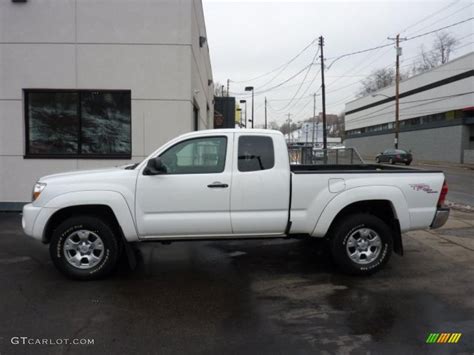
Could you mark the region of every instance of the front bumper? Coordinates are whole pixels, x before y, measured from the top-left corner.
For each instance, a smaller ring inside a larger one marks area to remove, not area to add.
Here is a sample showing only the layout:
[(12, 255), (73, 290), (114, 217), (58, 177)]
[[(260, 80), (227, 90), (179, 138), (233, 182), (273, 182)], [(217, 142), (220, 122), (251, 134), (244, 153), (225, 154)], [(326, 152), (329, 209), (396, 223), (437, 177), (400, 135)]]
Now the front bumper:
[(430, 228), (434, 229), (442, 227), (446, 222), (447, 221), (449, 216), (450, 210), (449, 208), (444, 207), (442, 208), (438, 208), (435, 214), (435, 216), (430, 227)]
[(44, 232), (47, 223), (51, 217), (58, 209), (35, 206), (32, 204), (28, 204), (23, 207), (22, 226), (25, 234), (36, 239), (43, 241), (44, 236)]
[(28, 204), (23, 207), (22, 220), (22, 227), (26, 235), (39, 239), (41, 239), (41, 236), (38, 238), (34, 236), (34, 227), (36, 219), (39, 214), (41, 210), (41, 207), (37, 207), (30, 203), (31, 204)]

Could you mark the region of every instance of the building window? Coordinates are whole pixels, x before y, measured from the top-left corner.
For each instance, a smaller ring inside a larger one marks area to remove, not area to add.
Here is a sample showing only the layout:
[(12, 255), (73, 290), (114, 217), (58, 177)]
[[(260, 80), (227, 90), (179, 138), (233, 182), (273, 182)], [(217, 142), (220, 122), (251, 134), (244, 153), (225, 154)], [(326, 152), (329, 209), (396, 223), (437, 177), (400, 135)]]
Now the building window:
[(131, 155), (131, 91), (117, 90), (25, 90), (26, 140), (26, 157), (43, 158), (120, 158), (129, 159)]
[(274, 150), (272, 138), (263, 136), (251, 136), (243, 136), (239, 137), (238, 156), (238, 170), (242, 172), (257, 171), (274, 168)]

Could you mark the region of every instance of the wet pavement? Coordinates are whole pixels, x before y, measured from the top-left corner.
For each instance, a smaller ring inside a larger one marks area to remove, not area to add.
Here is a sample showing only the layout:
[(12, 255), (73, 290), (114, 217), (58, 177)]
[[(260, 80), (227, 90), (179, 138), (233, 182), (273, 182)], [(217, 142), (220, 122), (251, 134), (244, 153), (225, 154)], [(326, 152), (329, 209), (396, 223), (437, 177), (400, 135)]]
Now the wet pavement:
[[(170, 245), (150, 243), (139, 246), (141, 258), (137, 270), (131, 271), (123, 264), (114, 276), (106, 280), (90, 282), (71, 281), (64, 278), (52, 266), (46, 246), (21, 234), (19, 215), (0, 213), (0, 354), (132, 353), (187, 354), (403, 354), (439, 353), (468, 354), (474, 353), (474, 213), (455, 212), (444, 229), (437, 231), (417, 231), (404, 235), (405, 257), (394, 256), (385, 269), (368, 278), (343, 276), (334, 266), (321, 242), (309, 240), (270, 240), (174, 243)], [(38, 339), (94, 339), (94, 345), (11, 345), (11, 337), (23, 337)], [(428, 333), (451, 332), (463, 333), (458, 344), (425, 344)]]

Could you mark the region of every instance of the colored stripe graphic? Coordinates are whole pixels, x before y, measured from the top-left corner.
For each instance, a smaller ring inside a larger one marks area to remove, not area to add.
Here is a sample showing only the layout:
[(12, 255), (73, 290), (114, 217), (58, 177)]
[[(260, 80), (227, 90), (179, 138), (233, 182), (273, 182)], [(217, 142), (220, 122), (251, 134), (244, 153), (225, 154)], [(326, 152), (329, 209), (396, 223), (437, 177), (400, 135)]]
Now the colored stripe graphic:
[(441, 333), (440, 337), (438, 339), (437, 343), (445, 343), (448, 339), (450, 335), (449, 333)]
[(430, 333), (428, 336), (427, 340), (426, 338), (426, 343), (435, 343), (438, 338), (439, 334), (440, 333)]
[(448, 342), (451, 343), (458, 343), (459, 339), (460, 339), (462, 334), (460, 333), (452, 333), (452, 334)]
[(449, 343), (453, 344), (458, 343), (462, 335), (462, 333), (429, 333), (429, 334), (426, 340), (426, 343), (432, 344), (433, 343), (443, 344), (444, 343)]

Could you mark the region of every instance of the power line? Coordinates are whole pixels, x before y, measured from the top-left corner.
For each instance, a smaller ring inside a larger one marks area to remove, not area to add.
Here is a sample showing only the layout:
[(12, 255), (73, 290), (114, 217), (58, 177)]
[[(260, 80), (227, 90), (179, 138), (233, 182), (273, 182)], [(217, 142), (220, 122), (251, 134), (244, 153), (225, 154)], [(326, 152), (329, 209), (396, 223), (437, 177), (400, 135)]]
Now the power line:
[[(283, 107), (276, 110), (279, 111), (286, 110), (293, 102), (296, 97), (301, 89), (311, 69), (314, 64), (317, 57), (319, 53), (320, 49), (318, 48), (311, 62), (310, 66), (307, 71), (302, 81), (298, 87), (298, 88), (290, 101)], [(311, 86), (313, 82), (311, 82), (309, 86)], [(316, 73), (315, 78), (317, 75)], [(304, 94), (303, 92), (303, 94), (302, 97)]]
[(470, 18), (454, 23), (450, 25), (445, 26), (422, 34), (410, 37), (407, 38), (406, 41), (412, 40), (417, 38), (425, 36), (433, 33), (438, 32), (445, 29), (453, 27), (466, 22), (470, 21), (474, 19), (474, 17), (470, 17)]
[(431, 27), (431, 26), (439, 24), (440, 21), (443, 21), (451, 17), (469, 7), (473, 6), (474, 4), (472, 3), (468, 4), (470, 5), (465, 6), (446, 16), (433, 22), (428, 25), (421, 28), (411, 33), (411, 35), (418, 33), (426, 29)]
[(231, 82), (236, 83), (243, 83), (256, 80), (262, 78), (271, 74), (281, 69), (281, 68), (285, 68), (294, 61), (309, 48), (317, 41), (317, 38), (315, 38), (306, 46), (296, 55), (288, 61), (285, 63), (274, 69), (270, 71), (260, 75), (253, 78), (248, 79), (244, 80), (236, 81), (231, 80)]
[(415, 23), (414, 24), (407, 27), (400, 32), (403, 33), (407, 31), (409, 29), (415, 27), (432, 17), (452, 6), (459, 2), (461, 0), (456, 0), (438, 10), (428, 15)]
[[(352, 52), (341, 55), (335, 58), (328, 67), (328, 69), (337, 61), (341, 59), (346, 57), (364, 53), (369, 52), (383, 48), (394, 45), (391, 43), (374, 47), (362, 50)], [(474, 17), (471, 17), (466, 19), (446, 26), (438, 28), (434, 30), (414, 36), (406, 38), (405, 42), (406, 41), (408, 41), (425, 36), (439, 31), (459, 25), (472, 20), (474, 19)]]

